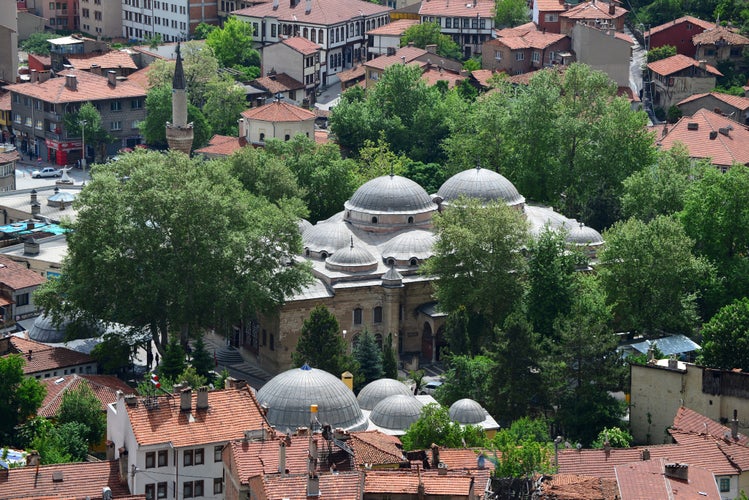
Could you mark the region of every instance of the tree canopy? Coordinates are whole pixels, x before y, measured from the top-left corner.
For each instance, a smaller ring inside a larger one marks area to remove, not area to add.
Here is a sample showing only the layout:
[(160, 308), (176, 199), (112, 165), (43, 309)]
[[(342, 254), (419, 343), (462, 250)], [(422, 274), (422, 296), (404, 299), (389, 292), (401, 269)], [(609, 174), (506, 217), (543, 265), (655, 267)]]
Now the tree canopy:
[(210, 31), (206, 37), (206, 43), (214, 52), (219, 62), (223, 67), (232, 68), (242, 72), (251, 71), (255, 77), (259, 76), (260, 56), (258, 50), (252, 49), (253, 33), (252, 25), (231, 15), (224, 23), (222, 27)]
[(485, 435), (481, 427), (468, 425), (464, 427), (450, 419), (447, 408), (434, 403), (430, 403), (422, 407), (419, 419), (411, 425), (401, 439), (405, 450), (428, 449), (435, 443), (439, 446), (452, 448), (481, 446), (485, 445)]
[(339, 324), (335, 317), (324, 305), (318, 305), (311, 312), (309, 317), (304, 321), (300, 337), (295, 350), (292, 354), (292, 359), (295, 366), (301, 366), (305, 363), (312, 367), (326, 371), (338, 377), (345, 371), (356, 372), (354, 364), (347, 352), (347, 344), (343, 339)]
[(57, 416), (57, 423), (61, 425), (68, 423), (78, 423), (85, 426), (83, 437), (90, 448), (102, 442), (106, 435), (106, 415), (102, 408), (102, 404), (88, 384), (84, 383), (77, 388), (64, 392)]
[(729, 370), (739, 368), (743, 371), (749, 370), (749, 298), (743, 297), (720, 309), (702, 328), (702, 346), (698, 361), (708, 367)]
[(462, 55), (459, 45), (449, 36), (442, 34), (440, 24), (433, 22), (426, 22), (413, 25), (406, 29), (401, 37), (401, 46), (407, 46), (410, 42), (416, 47), (424, 49), (429, 45), (433, 44), (437, 46), (437, 55), (456, 59), (460, 59)]
[[(140, 123), (140, 130), (146, 142), (151, 146), (157, 148), (166, 148), (168, 144), (166, 138), (166, 123), (172, 120), (172, 96), (171, 83), (153, 87), (148, 91), (146, 99), (146, 107), (148, 111), (145, 120)], [(194, 137), (192, 150), (205, 146), (210, 138), (212, 132), (209, 124), (202, 112), (196, 106), (188, 103), (188, 123), (193, 123)]]
[[(83, 104), (78, 111), (70, 113), (66, 113), (63, 118), (66, 131), (70, 137), (83, 137), (85, 134), (85, 141), (87, 146), (91, 146), (96, 150), (98, 146), (104, 146), (108, 143), (112, 142), (113, 138), (102, 125), (102, 120), (101, 115), (95, 106), (90, 101)], [(103, 150), (99, 153), (103, 158)]]
[(31, 34), (27, 39), (20, 42), (19, 47), (21, 50), (31, 54), (44, 55), (50, 55), (50, 45), (48, 40), (61, 37), (55, 33), (41, 32), (37, 32)]
[(34, 415), (43, 401), (46, 393), (45, 388), (34, 378), (25, 376), (23, 370), (25, 359), (20, 355), (7, 355), (0, 358), (0, 379), (2, 383), (0, 387), (0, 442), (9, 442), (14, 432), (14, 427), (25, 422), (28, 418)]
[(525, 23), (530, 20), (530, 12), (526, 0), (500, 0), (496, 2), (495, 13), (495, 21), (498, 26), (505, 27), (514, 27)]

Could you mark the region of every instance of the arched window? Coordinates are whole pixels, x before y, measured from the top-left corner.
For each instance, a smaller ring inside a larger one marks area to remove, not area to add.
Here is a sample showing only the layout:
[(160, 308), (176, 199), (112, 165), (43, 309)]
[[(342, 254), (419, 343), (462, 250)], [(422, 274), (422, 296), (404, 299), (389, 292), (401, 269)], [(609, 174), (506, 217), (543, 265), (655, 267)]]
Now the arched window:
[(317, 30), (315, 29), (311, 29), (310, 32), (310, 39), (312, 42), (316, 42), (316, 38)]
[(303, 30), (303, 35), (301, 35), (305, 38), (308, 38), (308, 29), (306, 26)]
[(363, 320), (363, 312), (362, 308), (355, 308), (353, 312), (353, 321), (354, 325), (361, 325)]
[(264, 142), (265, 136), (265, 134), (260, 132), (259, 137), (260, 142)]
[(319, 30), (318, 43), (323, 44), (324, 40), (324, 33), (322, 29)]
[(305, 256), (309, 257), (310, 256), (310, 252), (309, 248), (306, 248), (305, 251)]
[(372, 216), (371, 221), (373, 224), (377, 224), (378, 223), (378, 219), (377, 217), (373, 217)]
[(376, 306), (373, 311), (373, 323), (382, 323), (382, 307), (380, 306)]
[(284, 137), (284, 141), (288, 141), (290, 140), (290, 136), (289, 134), (285, 134)]
[(388, 258), (387, 261), (386, 260), (388, 266), (394, 266), (395, 264), (395, 259), (393, 258)]
[(327, 252), (322, 251), (320, 255), (321, 260), (325, 261), (328, 257), (328, 256)]
[(417, 266), (418, 264), (418, 259), (416, 258), (411, 258), (410, 261), (410, 266)]
[(407, 220), (408, 224), (413, 224), (414, 222), (414, 218), (413, 216), (409, 216)]

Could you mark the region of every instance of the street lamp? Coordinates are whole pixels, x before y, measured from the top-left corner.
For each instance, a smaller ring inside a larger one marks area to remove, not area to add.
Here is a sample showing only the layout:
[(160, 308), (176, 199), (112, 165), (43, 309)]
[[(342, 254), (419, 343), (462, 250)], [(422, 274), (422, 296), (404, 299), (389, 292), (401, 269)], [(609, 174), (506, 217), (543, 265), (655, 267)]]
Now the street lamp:
[(79, 123), (81, 127), (82, 141), (82, 151), (81, 166), (84, 173), (85, 173), (86, 164), (86, 160), (85, 137), (85, 127), (87, 124), (87, 120), (80, 120)]

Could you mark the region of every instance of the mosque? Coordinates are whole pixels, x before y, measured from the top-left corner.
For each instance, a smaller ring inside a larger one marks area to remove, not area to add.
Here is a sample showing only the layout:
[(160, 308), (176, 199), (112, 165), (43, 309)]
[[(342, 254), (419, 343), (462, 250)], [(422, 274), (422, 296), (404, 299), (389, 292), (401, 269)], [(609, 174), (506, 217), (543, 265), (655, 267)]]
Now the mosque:
[(509, 180), (495, 172), (478, 167), (458, 173), (446, 181), (435, 195), (430, 195), (417, 183), (404, 177), (392, 174), (373, 179), (362, 185), (344, 205), (343, 210), (330, 218), (313, 225), (306, 221), (300, 221), (304, 252), (299, 258), (311, 263), (314, 281), (300, 293), (289, 298), (275, 315), (260, 318), (244, 328), (235, 330), (230, 342), (236, 347), (242, 346), (256, 356), (257, 362), (266, 372), (279, 373), (292, 367), (291, 354), (295, 349), (303, 323), (316, 305), (324, 304), (338, 320), (343, 338), (351, 346), (365, 328), (381, 343), (392, 332), (393, 343), (406, 369), (416, 369), (421, 364), (437, 361), (444, 342), (442, 332), (446, 318), (433, 299), (431, 279), (418, 273), (420, 264), (432, 255), (436, 236), (433, 230), (433, 217), (462, 196), (477, 198), (486, 203), (501, 200), (511, 207), (522, 212), (529, 222), (532, 234), (537, 234), (546, 226), (565, 232), (567, 242), (585, 251), (592, 259), (603, 240), (598, 232), (558, 213), (549, 207), (529, 205)]

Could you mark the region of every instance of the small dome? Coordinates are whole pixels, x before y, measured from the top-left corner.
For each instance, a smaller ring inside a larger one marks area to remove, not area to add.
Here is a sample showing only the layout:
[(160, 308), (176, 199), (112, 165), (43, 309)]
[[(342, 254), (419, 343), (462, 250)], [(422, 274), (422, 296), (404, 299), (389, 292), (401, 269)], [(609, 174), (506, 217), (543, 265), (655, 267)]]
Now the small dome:
[(297, 222), (297, 226), (299, 230), (300, 234), (304, 234), (305, 231), (314, 226), (308, 220), (304, 219), (299, 219)]
[(33, 324), (28, 333), (29, 338), (36, 341), (46, 343), (61, 343), (65, 341), (65, 332), (70, 321), (66, 319), (62, 320), (59, 325), (55, 325), (52, 319), (52, 317), (45, 314), (42, 314), (35, 319)]
[(361, 408), (367, 410), (371, 410), (380, 402), (386, 398), (393, 395), (400, 395), (411, 396), (413, 395), (408, 386), (397, 380), (388, 378), (382, 378), (369, 383), (359, 392), (357, 399)]
[(418, 420), (423, 404), (412, 395), (407, 395), (397, 394), (388, 397), (378, 403), (371, 412), (370, 419), (376, 426), (388, 429), (405, 431), (412, 424)]
[(382, 286), (388, 288), (398, 288), (403, 286), (403, 277), (397, 270), (393, 265), (388, 270), (382, 277)]
[(530, 224), (530, 231), (532, 235), (537, 236), (541, 234), (545, 227), (557, 230), (571, 226), (571, 220), (559, 213), (554, 211), (553, 208), (549, 207), (526, 205), (524, 211), (527, 219)]
[(465, 425), (482, 423), (486, 418), (486, 412), (479, 403), (471, 399), (465, 398), (466, 399), (461, 399), (452, 404), (449, 410), (449, 417), (454, 421)]
[(299, 427), (310, 427), (310, 406), (314, 404), (318, 406), (318, 419), (321, 424), (329, 424), (334, 428), (342, 428), (350, 431), (367, 429), (367, 422), (352, 391), (340, 380), (330, 373), (304, 365), (303, 367), (285, 371), (271, 379), (256, 393), (259, 403), (268, 407), (267, 417), (269, 422), (281, 432), (293, 432)]
[(348, 246), (352, 234), (344, 222), (324, 222), (313, 226), (307, 229), (302, 236), (303, 246), (312, 252), (326, 252), (330, 254), (341, 248)]
[(436, 236), (432, 231), (417, 230), (404, 232), (398, 235), (381, 245), (381, 253), (384, 260), (393, 259), (397, 262), (407, 262), (413, 258), (424, 260), (432, 256), (434, 244), (436, 240)]
[(478, 167), (463, 171), (449, 178), (440, 188), (437, 195), (446, 203), (456, 200), (462, 195), (471, 198), (475, 198), (485, 202), (490, 202), (502, 199), (510, 206), (522, 205), (525, 199), (508, 179), (496, 172)]
[(418, 213), (435, 209), (435, 205), (426, 191), (417, 183), (407, 178), (395, 175), (389, 175), (373, 179), (361, 186), (345, 204), (346, 209), (373, 214), (392, 213)]
[(601, 245), (604, 241), (601, 234), (593, 228), (586, 226), (582, 223), (576, 223), (576, 221), (572, 220), (570, 225), (564, 225), (567, 230), (566, 241), (568, 243), (581, 246), (590, 246)]
[(371, 253), (361, 246), (355, 246), (352, 235), (349, 247), (337, 249), (331, 258), (326, 260), (325, 266), (328, 270), (355, 272), (370, 271), (376, 269), (378, 264), (377, 260)]

